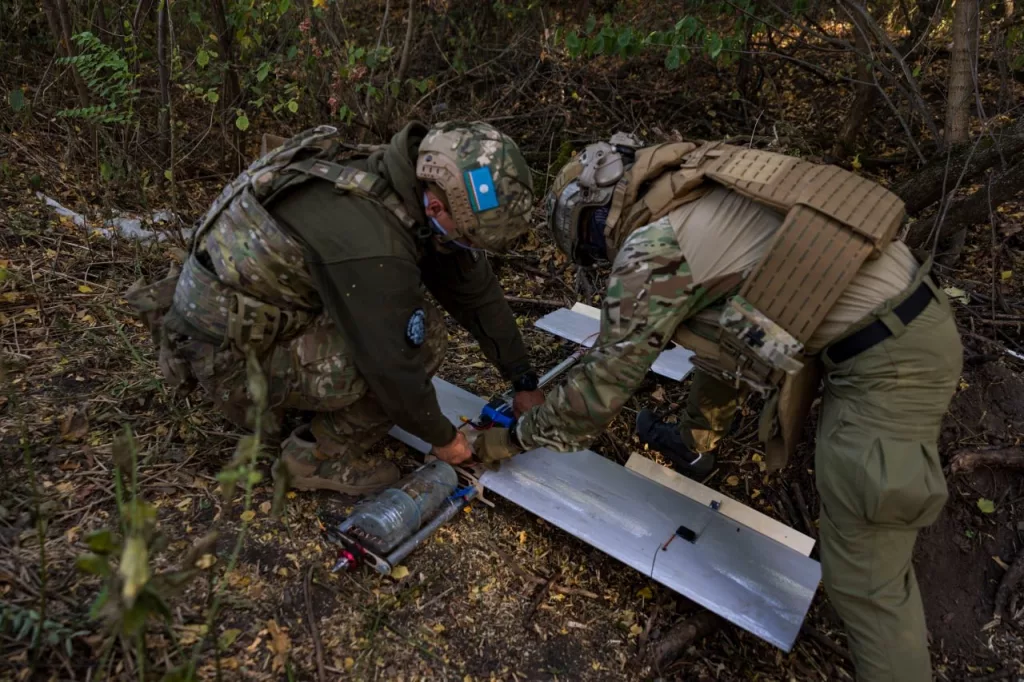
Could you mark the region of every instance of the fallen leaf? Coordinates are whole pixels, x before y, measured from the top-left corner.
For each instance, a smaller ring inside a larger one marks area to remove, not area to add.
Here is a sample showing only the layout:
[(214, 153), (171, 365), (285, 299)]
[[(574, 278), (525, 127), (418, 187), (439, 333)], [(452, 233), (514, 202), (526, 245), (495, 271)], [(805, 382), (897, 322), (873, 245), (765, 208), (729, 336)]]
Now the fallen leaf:
[(1010, 279), (1011, 279), (1013, 272), (1012, 270), (1006, 270), (1001, 272), (1001, 280), (1006, 281)]
[(1009, 570), (1009, 566), (997, 555), (993, 555), (992, 558), (1001, 568), (1005, 571)]
[(653, 598), (653, 592), (650, 587), (645, 587), (641, 589), (635, 594), (641, 598), (649, 600)]
[(631, 626), (629, 631), (631, 636), (638, 636), (643, 632), (643, 628), (637, 624)]
[(733, 487), (739, 485), (739, 477), (735, 475), (727, 476), (726, 483), (727, 485)]
[(401, 580), (409, 575), (409, 570), (405, 565), (400, 565), (392, 568), (390, 575), (393, 579), (397, 580)]
[(216, 557), (212, 554), (203, 554), (195, 563), (195, 567), (204, 570), (208, 569), (216, 563)]
[(255, 511), (251, 510), (245, 510), (240, 516), (241, 520), (245, 522), (251, 522), (255, 517)]
[(89, 425), (87, 417), (85, 413), (73, 407), (69, 407), (62, 417), (60, 433), (61, 439), (65, 441), (75, 441), (80, 439), (88, 433)]
[(440, 623), (436, 623), (432, 628), (433, 632), (437, 633), (441, 633), (445, 631), (446, 629), (444, 625)]
[(241, 632), (241, 630), (232, 628), (224, 631), (219, 637), (218, 642), (220, 649), (224, 650), (230, 647), (237, 639)]
[(287, 628), (280, 628), (274, 619), (267, 621), (267, 628), (271, 638), (267, 645), (274, 655), (272, 667), (274, 672), (278, 672), (284, 670), (291, 644), (289, 635), (287, 633)]
[(957, 301), (965, 306), (970, 303), (970, 295), (965, 290), (955, 287), (947, 287), (942, 291), (951, 299)]
[(269, 514), (271, 510), (272, 505), (270, 501), (266, 501), (261, 503), (259, 509), (264, 514)]
[(80, 285), (79, 284), (78, 289), (79, 292), (84, 294), (88, 294), (93, 292), (93, 289), (87, 285)]
[(525, 544), (527, 536), (527, 535), (526, 531), (520, 531), (519, 536), (518, 534), (519, 543), (521, 544)]
[(985, 498), (979, 498), (977, 502), (977, 506), (980, 511), (986, 514), (992, 514), (995, 510), (995, 505), (993, 501), (989, 499)]
[(657, 402), (664, 402), (665, 398), (665, 390), (663, 386), (658, 386), (651, 394), (651, 398)]

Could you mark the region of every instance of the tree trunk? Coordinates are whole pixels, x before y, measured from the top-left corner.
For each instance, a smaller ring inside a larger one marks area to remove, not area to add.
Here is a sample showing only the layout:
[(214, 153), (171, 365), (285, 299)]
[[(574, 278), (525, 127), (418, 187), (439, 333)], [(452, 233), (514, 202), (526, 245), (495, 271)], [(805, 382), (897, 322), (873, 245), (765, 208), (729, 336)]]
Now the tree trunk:
[(1024, 186), (1024, 157), (1004, 171), (997, 171), (991, 180), (990, 190), (983, 187), (968, 197), (950, 207), (944, 217), (937, 215), (923, 221), (919, 221), (912, 226), (905, 242), (913, 248), (926, 247), (934, 237), (933, 232), (938, 220), (943, 220), (938, 237), (940, 241), (947, 235), (962, 227), (983, 222), (989, 220), (990, 211), (1019, 194)]
[[(47, 19), (48, 24), (60, 51), (63, 51), (64, 55), (70, 57), (76, 55), (76, 50), (71, 38), (71, 20), (67, 5), (66, 0), (42, 0), (43, 9)], [(80, 107), (89, 107), (90, 99), (88, 89), (75, 67), (72, 66), (71, 70), (76, 89), (79, 95)]]
[(963, 172), (964, 182), (972, 180), (991, 167), (1004, 164), (1012, 165), (1015, 158), (1024, 151), (1024, 117), (993, 131), (979, 141), (977, 146), (972, 142), (966, 143), (933, 160), (898, 186), (894, 190), (906, 203), (906, 210), (911, 215), (915, 215), (942, 198), (944, 188), (949, 191)]
[(230, 115), (239, 103), (241, 92), (239, 78), (236, 67), (232, 36), (228, 25), (224, 0), (213, 0), (210, 4), (214, 27), (223, 58), (227, 66), (224, 77), (222, 103), (222, 113), (224, 124), (230, 131), (235, 154), (236, 170), (241, 171), (244, 158), (240, 144), (240, 137), (238, 129), (233, 125), (233, 117)]
[(970, 105), (974, 92), (975, 80), (974, 76), (977, 57), (977, 31), (979, 6), (977, 0), (956, 0), (953, 23), (953, 47), (949, 68), (945, 139), (946, 143), (950, 145), (962, 144), (970, 138)]
[(170, 92), (170, 67), (168, 61), (169, 26), (170, 22), (169, 11), (169, 0), (161, 0), (158, 10), (157, 23), (157, 61), (159, 84), (160, 107), (158, 117), (159, 152), (161, 168), (165, 170), (170, 169), (172, 164), (171, 153), (171, 132), (170, 109), (171, 105)]
[[(860, 15), (854, 11), (853, 16), (857, 62), (856, 76), (857, 84), (855, 99), (841, 127), (832, 152), (832, 156), (841, 159), (845, 158), (853, 147), (859, 130), (874, 106), (877, 96), (877, 88), (874, 82), (873, 71), (870, 61), (871, 51), (867, 28), (859, 19)], [(857, 0), (858, 4), (866, 8), (866, 0)]]

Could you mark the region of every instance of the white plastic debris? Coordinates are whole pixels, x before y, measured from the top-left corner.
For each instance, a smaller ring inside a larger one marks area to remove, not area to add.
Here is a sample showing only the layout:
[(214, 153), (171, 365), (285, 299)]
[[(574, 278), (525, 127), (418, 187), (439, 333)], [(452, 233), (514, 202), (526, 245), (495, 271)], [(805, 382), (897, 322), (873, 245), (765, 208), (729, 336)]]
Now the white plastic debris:
[[(175, 218), (174, 214), (167, 210), (158, 210), (147, 216), (139, 216), (126, 213), (105, 221), (102, 227), (95, 228), (93, 232), (111, 240), (116, 235), (126, 239), (142, 242), (156, 241), (163, 242), (168, 238), (168, 230), (160, 231), (147, 229), (142, 225), (165, 225), (172, 226)], [(88, 222), (84, 216), (65, 207), (55, 200), (37, 191), (37, 197), (41, 199), (59, 215), (70, 218), (75, 225), (81, 227), (88, 227)], [(184, 240), (190, 239), (194, 228), (185, 228), (178, 231)]]

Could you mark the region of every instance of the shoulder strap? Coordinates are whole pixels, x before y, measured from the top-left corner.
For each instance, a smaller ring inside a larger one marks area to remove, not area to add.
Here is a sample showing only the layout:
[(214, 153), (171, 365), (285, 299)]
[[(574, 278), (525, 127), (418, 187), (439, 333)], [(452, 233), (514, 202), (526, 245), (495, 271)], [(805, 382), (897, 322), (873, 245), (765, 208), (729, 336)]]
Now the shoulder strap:
[(370, 172), (314, 157), (286, 165), (281, 172), (294, 172), (327, 181), (333, 184), (337, 190), (366, 198), (378, 203), (395, 215), (404, 226), (410, 229), (416, 225), (416, 221), (409, 214), (400, 198), (390, 187), (385, 179)]

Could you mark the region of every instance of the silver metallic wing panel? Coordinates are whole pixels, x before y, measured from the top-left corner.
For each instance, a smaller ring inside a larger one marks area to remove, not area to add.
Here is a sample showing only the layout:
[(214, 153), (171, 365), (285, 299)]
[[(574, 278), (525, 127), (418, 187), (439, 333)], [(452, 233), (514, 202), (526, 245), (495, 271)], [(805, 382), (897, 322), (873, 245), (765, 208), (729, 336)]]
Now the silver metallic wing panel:
[[(578, 304), (572, 309), (563, 308), (554, 311), (538, 319), (534, 325), (538, 328), (586, 347), (593, 347), (600, 330), (600, 319), (593, 314), (599, 314), (598, 309)], [(661, 353), (650, 369), (656, 373), (680, 382), (692, 369), (691, 358), (694, 353), (679, 346), (673, 345)]]
[[(635, 473), (591, 451), (557, 453), (540, 448), (505, 461), (498, 472), (486, 472), (480, 480), (486, 488), (533, 513), (763, 639), (787, 651), (792, 647), (820, 580), (820, 564), (694, 500)], [(486, 401), (435, 377), (434, 383), (443, 412), (457, 426), (463, 417), (476, 418)], [(395, 427), (391, 435), (424, 452), (429, 449), (424, 442)], [(675, 535), (683, 527), (683, 536)]]

